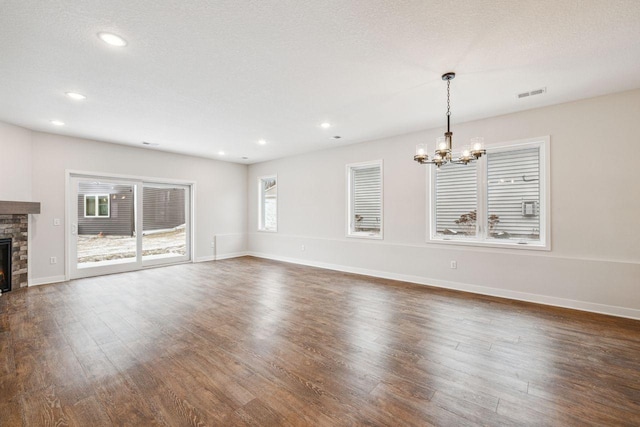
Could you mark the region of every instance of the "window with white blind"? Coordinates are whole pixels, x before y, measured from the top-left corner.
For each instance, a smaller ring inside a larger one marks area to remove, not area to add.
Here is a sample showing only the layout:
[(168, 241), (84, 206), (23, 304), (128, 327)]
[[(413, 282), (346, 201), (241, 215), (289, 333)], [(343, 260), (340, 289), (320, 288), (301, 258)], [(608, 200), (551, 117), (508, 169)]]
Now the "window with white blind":
[(258, 230), (276, 232), (277, 230), (277, 176), (273, 175), (274, 176), (266, 176), (258, 178), (259, 196), (259, 213)]
[(377, 161), (353, 164), (347, 165), (348, 199), (348, 220), (347, 235), (351, 237), (357, 237), (381, 239), (383, 235), (383, 221), (382, 160)]
[(477, 208), (477, 164), (473, 163), (467, 165), (451, 164), (444, 165), (436, 171), (435, 178), (436, 198), (435, 227), (437, 235), (448, 236), (475, 237), (477, 233), (475, 215)]
[(549, 164), (548, 153), (549, 137), (519, 142), (487, 146), (487, 154), (475, 162), (467, 165), (449, 164), (431, 171), (431, 226), (430, 241), (462, 244), (521, 247), (535, 249), (549, 249), (549, 214), (548, 179)]

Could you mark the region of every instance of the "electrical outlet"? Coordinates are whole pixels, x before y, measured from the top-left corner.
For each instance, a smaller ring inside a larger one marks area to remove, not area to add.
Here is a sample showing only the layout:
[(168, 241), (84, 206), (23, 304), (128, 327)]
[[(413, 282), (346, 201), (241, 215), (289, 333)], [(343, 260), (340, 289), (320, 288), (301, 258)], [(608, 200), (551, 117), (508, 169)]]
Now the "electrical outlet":
[(301, 251), (305, 251), (305, 245), (303, 245), (305, 244), (301, 245)]
[(212, 241), (210, 245), (211, 248), (215, 248), (215, 242)]
[(61, 224), (61, 220), (58, 218), (54, 218), (53, 221), (53, 225), (56, 226), (60, 226)]
[(57, 262), (57, 257), (50, 257), (50, 264), (56, 264)]
[(457, 269), (457, 261), (452, 260), (450, 263), (450, 268), (453, 269)]

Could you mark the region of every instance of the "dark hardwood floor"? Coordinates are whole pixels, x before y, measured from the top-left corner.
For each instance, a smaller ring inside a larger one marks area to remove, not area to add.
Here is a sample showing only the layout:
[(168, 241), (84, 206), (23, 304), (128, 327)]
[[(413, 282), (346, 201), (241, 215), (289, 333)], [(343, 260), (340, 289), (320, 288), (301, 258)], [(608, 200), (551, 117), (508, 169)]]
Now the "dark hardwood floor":
[(208, 263), (181, 265), (18, 290), (0, 297), (0, 426), (202, 425), (445, 425), (640, 425), (640, 321), (636, 321), (536, 305), (245, 257)]

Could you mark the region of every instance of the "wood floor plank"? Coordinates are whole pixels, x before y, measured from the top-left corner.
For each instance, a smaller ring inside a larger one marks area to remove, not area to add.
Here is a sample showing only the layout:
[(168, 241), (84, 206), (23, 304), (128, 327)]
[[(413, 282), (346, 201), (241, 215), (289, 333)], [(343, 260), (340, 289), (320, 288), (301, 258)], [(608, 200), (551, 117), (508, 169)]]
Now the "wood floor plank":
[(640, 425), (640, 321), (593, 314), (253, 258), (247, 257), (213, 262), (181, 265), (15, 290), (0, 297), (0, 425), (144, 425), (179, 426), (362, 425), (376, 426), (505, 425)]
[(304, 403), (304, 411), (300, 411), (300, 399), (298, 395), (289, 391), (284, 387), (273, 384), (273, 382), (259, 375), (250, 377), (241, 379), (240, 382), (248, 389), (255, 390), (258, 395), (263, 397), (264, 402), (268, 402), (269, 406), (280, 414), (293, 424), (304, 425), (311, 425), (324, 426), (339, 425), (334, 418), (319, 406), (317, 401)]
[[(475, 403), (470, 399), (466, 399), (452, 393), (448, 393), (449, 390), (443, 391), (438, 390), (431, 400), (433, 404), (444, 409), (449, 412), (456, 415), (460, 418), (475, 425), (517, 425), (521, 423), (509, 417), (508, 414), (496, 413), (497, 405), (493, 408), (488, 408), (484, 405)], [(531, 422), (536, 422), (532, 418)]]
[[(20, 351), (16, 351), (15, 355), (16, 371), (16, 375), (19, 387), (21, 393), (42, 389), (51, 383), (48, 369), (43, 360), (43, 356), (37, 351), (38, 347), (34, 346), (31, 347), (23, 346)], [(28, 350), (33, 348), (33, 352)]]
[(24, 413), (25, 426), (64, 426), (69, 425), (69, 419), (66, 413), (55, 386), (52, 386), (38, 390), (30, 392), (23, 395), (21, 400)]
[(77, 358), (70, 347), (68, 345), (47, 351), (42, 355), (42, 359), (46, 368), (50, 383), (60, 387), (66, 387), (68, 386), (78, 388), (89, 387), (89, 383)]
[(97, 349), (92, 352), (85, 352), (81, 353), (76, 356), (81, 366), (86, 377), (91, 384), (95, 384), (95, 382), (120, 374), (118, 370), (110, 361), (101, 349)]
[(137, 425), (155, 425), (161, 423), (154, 416), (144, 396), (140, 394), (136, 386), (129, 381), (121, 374), (112, 375), (94, 383), (94, 387), (97, 398), (108, 418), (112, 424), (125, 423), (132, 426)]
[(14, 427), (23, 426), (22, 411), (22, 407), (18, 399), (13, 399), (11, 400), (0, 400), (0, 426)]
[(8, 375), (15, 374), (16, 370), (14, 350), (12, 343), (12, 340), (10, 332), (0, 332), (0, 377)]
[(95, 396), (90, 396), (77, 402), (69, 407), (66, 413), (70, 425), (81, 427), (85, 426), (98, 427), (106, 427), (111, 426), (114, 424), (107, 414), (104, 409)]
[(247, 425), (258, 427), (261, 426), (290, 426), (291, 424), (281, 415), (268, 405), (266, 405), (256, 398), (252, 400), (240, 408), (235, 412), (243, 422)]
[(17, 373), (0, 376), (0, 394), (3, 398), (1, 399), (13, 398), (17, 397), (21, 392)]
[(96, 352), (98, 349), (98, 345), (86, 330), (84, 326), (79, 322), (67, 323), (63, 329), (63, 333), (70, 347), (76, 356), (79, 354)]

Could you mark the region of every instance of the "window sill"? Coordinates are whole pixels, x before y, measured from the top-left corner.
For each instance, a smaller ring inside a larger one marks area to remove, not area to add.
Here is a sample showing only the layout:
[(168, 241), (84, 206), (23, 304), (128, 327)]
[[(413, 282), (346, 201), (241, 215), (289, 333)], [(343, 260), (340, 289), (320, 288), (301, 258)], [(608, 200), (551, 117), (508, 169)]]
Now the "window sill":
[(348, 238), (371, 239), (374, 240), (383, 240), (383, 235), (374, 233), (360, 232), (362, 233), (349, 233), (345, 236)]
[(493, 248), (516, 249), (522, 250), (549, 251), (551, 250), (550, 246), (540, 242), (532, 242), (520, 243), (517, 241), (495, 241), (493, 240), (489, 241), (485, 240), (481, 241), (466, 240), (459, 238), (452, 238), (448, 239), (440, 238), (429, 238), (426, 243), (462, 246), (484, 247)]
[(277, 229), (275, 230), (259, 229), (257, 229), (258, 232), (273, 233), (277, 233)]

